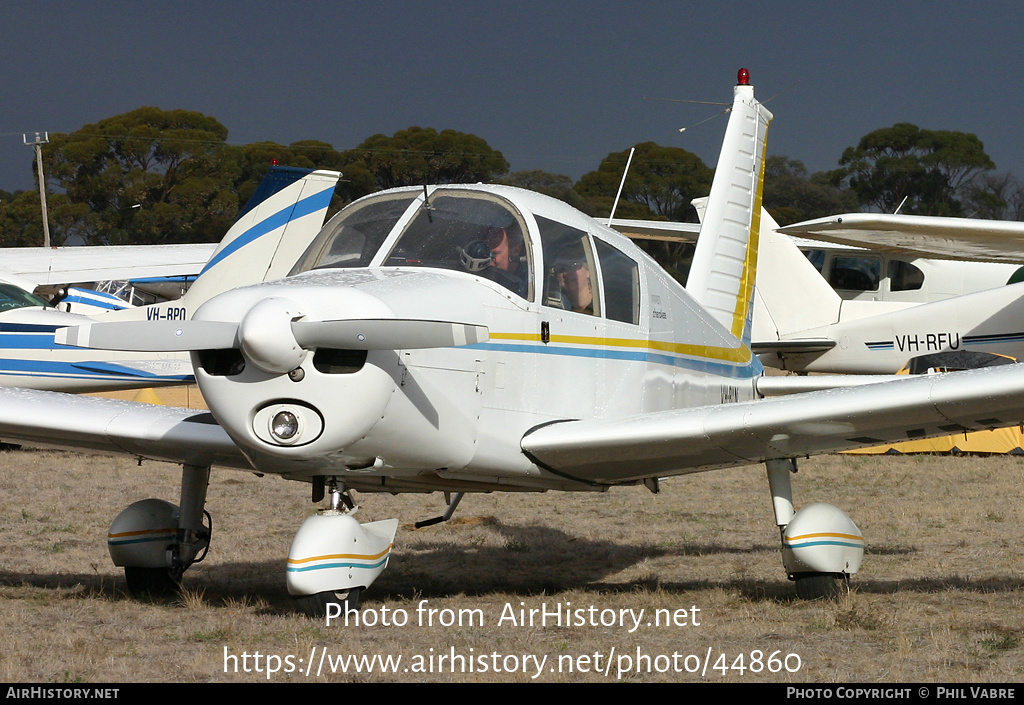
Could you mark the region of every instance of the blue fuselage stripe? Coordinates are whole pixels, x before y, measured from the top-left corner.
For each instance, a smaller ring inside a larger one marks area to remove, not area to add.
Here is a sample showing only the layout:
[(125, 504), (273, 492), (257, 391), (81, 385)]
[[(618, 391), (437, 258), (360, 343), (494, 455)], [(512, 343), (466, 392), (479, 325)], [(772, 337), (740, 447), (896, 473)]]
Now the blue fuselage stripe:
[(592, 347), (583, 348), (567, 347), (549, 344), (545, 345), (498, 343), (489, 343), (465, 346), (469, 348), (506, 352), (580, 357), (642, 362), (701, 371), (736, 378), (750, 378), (760, 374), (764, 370), (755, 356), (751, 363), (734, 365), (705, 358), (692, 358), (648, 351), (634, 351)]

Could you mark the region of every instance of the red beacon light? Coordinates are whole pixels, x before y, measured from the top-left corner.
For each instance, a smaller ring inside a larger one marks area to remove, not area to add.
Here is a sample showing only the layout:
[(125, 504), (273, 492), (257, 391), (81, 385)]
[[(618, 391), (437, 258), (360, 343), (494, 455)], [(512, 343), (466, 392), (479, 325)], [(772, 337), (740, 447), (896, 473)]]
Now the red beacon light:
[(738, 85), (749, 85), (749, 71), (745, 68), (740, 68), (737, 74), (737, 79)]

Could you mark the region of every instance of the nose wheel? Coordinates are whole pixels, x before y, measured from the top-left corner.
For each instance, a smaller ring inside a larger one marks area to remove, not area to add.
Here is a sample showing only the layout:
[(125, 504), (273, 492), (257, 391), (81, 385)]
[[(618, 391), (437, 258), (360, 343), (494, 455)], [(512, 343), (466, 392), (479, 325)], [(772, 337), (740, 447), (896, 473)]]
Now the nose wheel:
[[(358, 509), (336, 479), (330, 478), (330, 506), (305, 520), (296, 534), (290, 549), (286, 574), (287, 586), (297, 608), (312, 618), (343, 618), (347, 612), (359, 610), (361, 592), (369, 587), (387, 565), (398, 525), (397, 518), (361, 524), (354, 517)], [(321, 493), (314, 485), (314, 497)]]
[(344, 615), (351, 611), (359, 612), (362, 589), (358, 587), (340, 591), (325, 591), (311, 595), (296, 597), (294, 601), (296, 607), (310, 618), (322, 619), (330, 614), (344, 620)]

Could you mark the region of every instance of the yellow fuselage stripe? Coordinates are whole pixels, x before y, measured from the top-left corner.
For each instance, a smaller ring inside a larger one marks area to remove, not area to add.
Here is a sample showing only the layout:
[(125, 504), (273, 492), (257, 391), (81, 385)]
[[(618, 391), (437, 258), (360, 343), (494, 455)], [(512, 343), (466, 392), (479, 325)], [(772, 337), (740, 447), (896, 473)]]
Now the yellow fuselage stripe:
[[(636, 339), (608, 338), (585, 336), (552, 335), (548, 342), (578, 345), (638, 348), (731, 362), (748, 362), (752, 356), (748, 347), (742, 345), (736, 348), (728, 348), (717, 346), (677, 343), (664, 341)], [(500, 333), (492, 331), (489, 335), (490, 340), (513, 340), (527, 342), (542, 342), (539, 334)]]

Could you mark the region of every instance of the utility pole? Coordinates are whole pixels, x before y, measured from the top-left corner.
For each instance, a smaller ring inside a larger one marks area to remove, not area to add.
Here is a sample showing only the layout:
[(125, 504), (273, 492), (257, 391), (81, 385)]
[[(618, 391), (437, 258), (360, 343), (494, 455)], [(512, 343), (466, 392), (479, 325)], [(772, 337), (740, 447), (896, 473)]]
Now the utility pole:
[(34, 146), (37, 169), (38, 183), (41, 204), (44, 239), (44, 248), (50, 248), (50, 238), (44, 176), (43, 171), (41, 149), (41, 145), (49, 142), (48, 137), (48, 132), (44, 133), (44, 137), (40, 139), (40, 133), (35, 132), (35, 140), (32, 144), (27, 141), (27, 135), (23, 135), (24, 144), (30, 146)]

